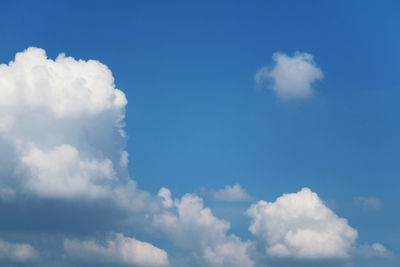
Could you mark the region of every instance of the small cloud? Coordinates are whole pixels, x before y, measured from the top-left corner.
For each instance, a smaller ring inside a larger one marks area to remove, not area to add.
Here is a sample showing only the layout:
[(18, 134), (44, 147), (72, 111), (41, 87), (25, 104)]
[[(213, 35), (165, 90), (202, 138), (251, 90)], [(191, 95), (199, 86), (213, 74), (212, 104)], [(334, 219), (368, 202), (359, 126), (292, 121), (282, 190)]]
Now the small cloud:
[(354, 205), (362, 207), (364, 210), (369, 211), (379, 211), (382, 207), (382, 202), (379, 198), (375, 197), (363, 197), (359, 196), (353, 198), (353, 203)]
[(217, 191), (211, 190), (210, 193), (211, 196), (214, 200), (224, 202), (243, 202), (250, 201), (252, 198), (248, 194), (245, 189), (244, 189), (238, 184), (233, 185), (235, 186), (226, 185), (224, 188)]
[(393, 253), (386, 249), (382, 244), (378, 243), (374, 243), (371, 245), (366, 244), (355, 248), (354, 249), (353, 254), (360, 257), (365, 258), (373, 258), (378, 257), (389, 258), (393, 256)]
[(274, 53), (272, 58), (275, 63), (271, 66), (264, 66), (257, 71), (254, 78), (256, 86), (260, 88), (266, 84), (268, 88), (272, 89), (276, 93), (278, 97), (285, 100), (294, 99), (303, 99), (311, 97), (313, 94), (313, 83), (323, 78), (323, 73), (319, 67), (316, 64), (312, 55), (307, 53), (297, 52), (291, 57), (283, 53)]

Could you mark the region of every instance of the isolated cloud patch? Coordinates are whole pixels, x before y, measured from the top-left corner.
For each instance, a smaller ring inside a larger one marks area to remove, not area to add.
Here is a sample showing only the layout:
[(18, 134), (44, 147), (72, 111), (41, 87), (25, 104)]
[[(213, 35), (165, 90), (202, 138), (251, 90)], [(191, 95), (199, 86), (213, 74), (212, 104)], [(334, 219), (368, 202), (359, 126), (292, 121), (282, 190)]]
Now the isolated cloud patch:
[(271, 66), (266, 66), (259, 69), (256, 73), (254, 79), (257, 87), (261, 87), (265, 85), (273, 90), (279, 98), (286, 100), (293, 99), (302, 99), (311, 97), (313, 94), (313, 84), (317, 81), (323, 78), (323, 72), (316, 64), (312, 55), (307, 53), (296, 52), (292, 57), (282, 53), (274, 53), (272, 58), (274, 62)]
[(362, 207), (364, 210), (371, 211), (379, 211), (382, 207), (382, 202), (379, 198), (370, 196), (371, 197), (365, 197), (358, 196), (357, 198), (356, 196), (353, 200), (354, 205)]
[(251, 198), (248, 194), (245, 189), (244, 189), (238, 184), (232, 185), (234, 186), (226, 185), (224, 188), (217, 191), (211, 190), (210, 193), (212, 198), (217, 201), (228, 202), (240, 202), (247, 201), (251, 200)]
[(289, 194), (285, 194), (272, 202), (261, 201), (251, 206), (247, 213), (252, 219), (249, 229), (252, 234), (265, 246), (265, 250), (268, 255), (278, 257), (285, 257), (303, 259), (317, 259), (346, 258), (350, 256), (349, 252), (357, 237), (357, 231), (348, 225), (346, 220), (338, 217), (335, 213), (325, 206), (316, 193), (311, 192), (309, 188), (304, 188), (297, 193)]
[(92, 240), (87, 241), (71, 240), (68, 239), (64, 240), (64, 248), (71, 259), (81, 262), (116, 264), (122, 264), (130, 266), (169, 266), (168, 256), (165, 251), (154, 246), (150, 243), (139, 241), (133, 238), (126, 237), (121, 234), (114, 234), (114, 236), (107, 240), (102, 244), (96, 241)]

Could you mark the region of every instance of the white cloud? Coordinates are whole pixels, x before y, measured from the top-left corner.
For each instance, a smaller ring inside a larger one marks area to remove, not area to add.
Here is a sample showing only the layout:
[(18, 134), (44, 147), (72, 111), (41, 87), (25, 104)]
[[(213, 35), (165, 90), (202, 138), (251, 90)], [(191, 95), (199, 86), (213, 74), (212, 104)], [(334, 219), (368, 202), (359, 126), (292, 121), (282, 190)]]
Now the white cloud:
[(29, 110), (43, 110), (47, 111), (49, 115), (60, 118), (82, 116), (97, 114), (106, 110), (119, 109), (123, 108), (127, 102), (124, 94), (119, 90), (114, 88), (114, 80), (110, 70), (106, 66), (95, 60), (84, 61), (79, 59), (79, 61), (61, 54), (54, 61), (47, 58), (44, 50), (32, 47), (22, 52), (16, 54), (15, 60), (8, 65), (0, 65), (0, 88), (2, 88), (0, 100), (0, 107)]
[(22, 243), (12, 243), (1, 240), (0, 241), (0, 261), (5, 261), (18, 263), (22, 263), (31, 262), (37, 259), (38, 258), (38, 254), (37, 252), (31, 245)]
[(69, 198), (81, 197), (86, 198), (104, 198), (112, 194), (116, 186), (124, 185), (130, 180), (127, 168), (128, 159), (127, 152), (123, 151), (125, 144), (125, 135), (123, 131), (123, 121), (127, 101), (123, 92), (115, 88), (112, 72), (106, 66), (95, 60), (83, 61), (59, 55), (56, 60), (48, 59), (44, 50), (37, 48), (29, 48), (23, 52), (16, 54), (14, 62), (0, 65), (0, 133), (0, 148), (6, 156), (1, 158), (0, 178), (1, 195), (4, 198), (16, 197), (19, 193), (29, 193), (38, 197)]
[(357, 196), (359, 197), (355, 197), (353, 200), (354, 205), (361, 206), (364, 210), (375, 211), (379, 211), (382, 207), (382, 202), (379, 198), (375, 197), (365, 197)]
[(257, 72), (254, 79), (257, 87), (261, 87), (265, 82), (276, 93), (279, 98), (287, 100), (290, 99), (307, 98), (313, 96), (313, 88), (312, 86), (314, 82), (323, 78), (323, 74), (320, 68), (316, 64), (311, 54), (297, 52), (291, 57), (282, 53), (274, 53), (273, 56), (274, 65), (271, 67), (268, 66), (260, 68)]
[(83, 261), (113, 264), (125, 264), (131, 266), (169, 266), (168, 256), (165, 251), (154, 246), (150, 243), (139, 241), (133, 238), (126, 237), (121, 234), (115, 234), (112, 238), (106, 240), (105, 244), (102, 244), (93, 240), (86, 241), (70, 240), (68, 239), (64, 240), (64, 248), (71, 259), (78, 261)]
[(235, 184), (234, 186), (226, 185), (225, 188), (221, 189), (217, 191), (211, 190), (210, 194), (213, 199), (217, 201), (232, 202), (248, 201), (252, 198), (247, 194), (246, 190), (242, 188), (239, 184)]
[[(115, 87), (111, 71), (104, 65), (95, 60), (83, 61), (61, 55), (55, 60), (48, 59), (43, 49), (31, 48), (17, 54), (15, 60), (7, 65), (0, 65), (0, 149), (0, 208), (8, 212), (15, 208), (19, 218), (9, 217), (9, 224), (32, 219), (30, 211), (48, 212), (48, 207), (64, 215), (51, 217), (51, 228), (62, 234), (68, 228), (85, 235), (108, 232), (132, 232), (148, 235), (161, 232), (170, 242), (174, 248), (172, 261), (179, 266), (188, 266), (181, 257), (190, 258), (194, 266), (254, 266), (256, 260), (249, 256), (254, 249), (253, 242), (243, 240), (228, 232), (231, 224), (214, 216), (209, 208), (204, 207), (202, 198), (187, 193), (180, 199), (173, 199), (169, 190), (163, 187), (156, 196), (138, 189), (128, 172), (128, 154), (125, 150), (126, 135), (123, 131), (126, 101), (125, 95)], [(261, 201), (251, 207), (249, 213), (252, 217), (251, 231), (259, 239), (264, 241), (269, 254), (307, 258), (345, 257), (356, 236), (356, 231), (322, 204), (316, 195), (305, 189), (296, 194), (285, 195), (273, 203)], [(64, 246), (68, 256), (78, 261), (142, 265), (167, 265), (169, 260), (166, 252), (148, 243), (117, 234), (103, 243), (93, 240), (82, 241), (65, 239)], [(7, 260), (30, 261), (38, 254), (30, 245), (8, 243), (0, 240), (0, 258)], [(211, 194), (218, 201), (246, 201), (251, 198), (240, 185), (228, 186)], [(33, 226), (47, 234), (50, 220), (44, 215), (42, 219), (35, 216)], [(97, 223), (86, 222), (92, 229), (79, 229), (92, 213), (103, 219)], [(35, 240), (44, 247), (49, 244), (43, 238)], [(53, 237), (62, 243), (64, 237)]]
[[(247, 251), (251, 246), (250, 242), (242, 242), (239, 238), (234, 235), (228, 235), (227, 232), (230, 227), (229, 223), (219, 219), (213, 215), (210, 209), (203, 206), (203, 200), (199, 197), (189, 194), (185, 194), (181, 199), (174, 202), (174, 208), (155, 216), (154, 222), (154, 226), (165, 232), (175, 243), (179, 247), (189, 251), (195, 258), (202, 259), (209, 266), (254, 266), (253, 262), (248, 256)], [(168, 189), (164, 189), (163, 195), (171, 196), (165, 192)]]
[(327, 208), (317, 195), (307, 188), (303, 188), (299, 193), (285, 194), (273, 202), (260, 201), (249, 208), (248, 213), (252, 220), (249, 229), (253, 235), (265, 244), (267, 254), (271, 256), (282, 257), (290, 257), (304, 259), (344, 258), (349, 257), (349, 251), (357, 237), (357, 231), (348, 225), (346, 220), (337, 216), (334, 212)]
[(41, 196), (59, 197), (64, 198), (82, 196), (103, 196), (109, 193), (107, 190), (107, 186), (116, 179), (112, 164), (108, 158), (102, 161), (91, 160), (82, 160), (77, 149), (69, 145), (56, 146), (53, 150), (47, 151), (42, 151), (35, 147), (30, 148), (21, 158), (21, 162), (29, 169), (29, 174), (25, 185), (31, 190)]

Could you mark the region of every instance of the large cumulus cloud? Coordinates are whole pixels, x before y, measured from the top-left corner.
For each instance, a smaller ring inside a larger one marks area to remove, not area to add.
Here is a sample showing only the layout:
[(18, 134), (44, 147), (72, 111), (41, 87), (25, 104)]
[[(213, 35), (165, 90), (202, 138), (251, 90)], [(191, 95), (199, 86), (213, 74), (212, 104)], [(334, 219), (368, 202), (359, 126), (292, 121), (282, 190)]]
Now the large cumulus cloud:
[(110, 70), (106, 66), (95, 60), (83, 61), (59, 55), (56, 60), (47, 59), (44, 49), (30, 48), (15, 55), (15, 60), (6, 65), (0, 65), (0, 145), (7, 154), (1, 162), (2, 187), (3, 195), (9, 197), (14, 194), (23, 192), (44, 197), (65, 198), (79, 195), (91, 198), (105, 196), (116, 183), (117, 178), (127, 180), (126, 170), (119, 164), (125, 141), (122, 122), (127, 101), (123, 92), (115, 88), (113, 77)]

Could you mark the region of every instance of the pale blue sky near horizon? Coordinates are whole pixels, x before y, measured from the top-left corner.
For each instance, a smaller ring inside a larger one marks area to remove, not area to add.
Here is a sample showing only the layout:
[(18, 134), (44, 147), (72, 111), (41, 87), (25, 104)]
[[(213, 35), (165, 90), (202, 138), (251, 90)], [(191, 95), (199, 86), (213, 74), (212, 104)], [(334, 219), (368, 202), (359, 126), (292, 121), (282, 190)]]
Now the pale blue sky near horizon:
[[(128, 101), (125, 131), (129, 137), (127, 144), (130, 174), (140, 188), (155, 193), (163, 186), (169, 187), (176, 197), (188, 192), (200, 192), (201, 188), (218, 189), (238, 183), (255, 199), (273, 201), (283, 193), (299, 191), (303, 187), (309, 187), (328, 203), (332, 203), (332, 209), (359, 232), (359, 244), (376, 241), (395, 253), (400, 253), (400, 197), (399, 192), (400, 126), (399, 121), (400, 71), (400, 3), (396, 1), (84, 1), (39, 1), (5, 1), (0, 3), (0, 63), (7, 63), (13, 59), (15, 54), (31, 46), (45, 49), (49, 57), (54, 59), (60, 52), (78, 59), (95, 59), (107, 65), (113, 73), (116, 86), (126, 94)], [(278, 52), (292, 55), (297, 51), (310, 53), (325, 77), (314, 84), (315, 95), (308, 99), (281, 101), (270, 89), (255, 89), (254, 76), (259, 68), (272, 64), (272, 54)], [(352, 202), (358, 196), (380, 198), (383, 207), (377, 211), (364, 210)], [(215, 213), (230, 219), (237, 216), (214, 203), (208, 203), (215, 206)], [(232, 222), (233, 229), (246, 235), (248, 222)], [(393, 262), (382, 260), (381, 266), (395, 266)], [(241, 213), (246, 208), (238, 207)]]

